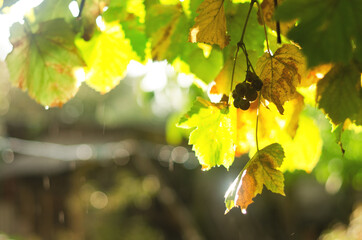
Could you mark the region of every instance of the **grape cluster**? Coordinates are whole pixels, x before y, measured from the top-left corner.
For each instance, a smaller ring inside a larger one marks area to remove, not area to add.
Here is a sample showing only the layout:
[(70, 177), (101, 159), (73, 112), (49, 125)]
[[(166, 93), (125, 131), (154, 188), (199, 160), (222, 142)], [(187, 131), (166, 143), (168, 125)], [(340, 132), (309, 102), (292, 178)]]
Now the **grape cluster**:
[(234, 106), (243, 110), (247, 110), (250, 106), (250, 102), (252, 102), (256, 100), (258, 95), (257, 91), (261, 90), (263, 84), (260, 78), (254, 73), (248, 70), (246, 74), (246, 79), (244, 82), (237, 84), (235, 88), (232, 93), (232, 95), (234, 99)]

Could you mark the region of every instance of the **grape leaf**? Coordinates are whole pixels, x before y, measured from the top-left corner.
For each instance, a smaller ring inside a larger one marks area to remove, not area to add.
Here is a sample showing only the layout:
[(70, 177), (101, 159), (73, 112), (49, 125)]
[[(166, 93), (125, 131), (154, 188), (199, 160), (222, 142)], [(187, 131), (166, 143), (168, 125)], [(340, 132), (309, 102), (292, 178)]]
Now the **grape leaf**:
[(200, 5), (196, 12), (200, 14), (195, 18), (195, 25), (190, 29), (189, 36), (189, 41), (194, 43), (197, 42), (201, 42), (211, 44), (218, 44), (222, 50), (229, 42), (229, 38), (226, 33), (227, 32), (226, 25), (226, 19), (224, 9), (223, 0), (204, 0)]
[(191, 109), (185, 116), (181, 118), (178, 124), (178, 127), (187, 128), (195, 128), (191, 133), (189, 139), (189, 144), (192, 145), (198, 159), (204, 170), (208, 170), (213, 167), (222, 165), (228, 169), (234, 161), (235, 123), (235, 110), (232, 106), (228, 107), (222, 104), (214, 104), (199, 97), (195, 102)]
[(62, 19), (54, 19), (40, 24), (37, 32), (33, 33), (28, 32), (25, 26), (17, 23), (12, 26), (10, 40), (13, 45), (13, 51), (7, 56), (6, 60), (10, 74), (12, 83), (23, 90), (27, 90), (29, 95), (42, 105), (53, 107), (54, 106), (61, 106), (76, 94), (79, 85), (73, 75), (73, 69), (78, 66), (82, 68), (85, 64), (74, 44), (74, 35), (70, 26)]
[(146, 17), (146, 31), (147, 35), (151, 38), (151, 55), (154, 60), (162, 60), (166, 59), (171, 63), (183, 49), (187, 41), (187, 38), (184, 33), (187, 31), (187, 18), (183, 14), (181, 10), (181, 5), (166, 5), (156, 4), (149, 8), (147, 12)]
[[(274, 10), (275, 12), (274, 0), (263, 0), (263, 1), (260, 6), (261, 6), (264, 21), (267, 26), (275, 31), (276, 31), (276, 22), (274, 18)], [(295, 24), (296, 20), (294, 20), (290, 21), (280, 22), (280, 32), (284, 35), (286, 35), (290, 28), (291, 29)], [(263, 25), (263, 23), (260, 10), (258, 10), (258, 20), (259, 24)], [(278, 0), (278, 6), (284, 1), (282, 0)]]
[(240, 207), (243, 213), (246, 213), (246, 209), (253, 201), (252, 199), (258, 194), (262, 194), (263, 185), (265, 185), (268, 190), (285, 196), (284, 189), (284, 177), (282, 172), (278, 169), (282, 164), (284, 157), (284, 151), (280, 144), (274, 143), (262, 149), (253, 156), (245, 166), (238, 176), (230, 186), (225, 194), (226, 214), (234, 207)]
[(298, 25), (291, 29), (288, 34), (289, 38), (297, 42), (301, 47), (308, 60), (308, 66), (316, 66), (323, 63), (340, 62), (348, 63), (352, 57), (353, 47), (352, 41), (354, 38), (354, 43), (358, 49), (362, 48), (362, 18), (361, 14), (362, 10), (362, 1), (358, 0), (326, 0), (322, 1), (318, 0), (288, 0), (279, 6), (276, 12), (276, 18), (282, 21), (287, 20), (298, 19)]
[(319, 81), (317, 85), (317, 95), (318, 107), (322, 109), (329, 117), (334, 124), (337, 125), (344, 122), (348, 118), (352, 121), (356, 121), (356, 124), (362, 124), (362, 102), (361, 79), (361, 73), (354, 64), (346, 65), (340, 65), (338, 64), (333, 67), (322, 80)]
[(284, 102), (292, 99), (296, 97), (296, 88), (307, 75), (304, 57), (301, 52), (296, 46), (289, 44), (285, 44), (277, 50), (273, 56), (266, 52), (258, 61), (256, 65), (256, 72), (263, 82), (262, 95), (265, 99), (274, 103), (277, 107), (280, 113), (283, 114), (284, 110), (283, 106)]
[(125, 37), (120, 25), (115, 23), (112, 24), (106, 24), (106, 29), (102, 32), (96, 32), (90, 41), (85, 41), (82, 39), (78, 39), (76, 43), (79, 49), (80, 49), (87, 64), (85, 69), (86, 77), (86, 82), (89, 86), (102, 93), (106, 93), (115, 87), (125, 75), (126, 73), (128, 63), (133, 59), (139, 59), (131, 47), (129, 41)]

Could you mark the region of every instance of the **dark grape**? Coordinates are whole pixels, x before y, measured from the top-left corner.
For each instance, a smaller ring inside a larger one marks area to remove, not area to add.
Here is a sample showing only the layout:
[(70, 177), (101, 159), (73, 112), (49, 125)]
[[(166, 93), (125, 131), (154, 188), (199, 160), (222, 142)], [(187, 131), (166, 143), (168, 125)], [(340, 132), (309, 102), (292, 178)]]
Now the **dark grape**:
[(235, 108), (239, 108), (239, 100), (238, 102), (235, 98), (233, 104)]
[(257, 75), (256, 78), (254, 78), (251, 84), (252, 88), (253, 88), (257, 91), (260, 91), (263, 85), (263, 83), (259, 77)]
[(249, 101), (245, 99), (242, 99), (240, 100), (238, 105), (240, 109), (245, 110), (249, 109), (250, 105), (250, 102)]
[(243, 83), (241, 83), (237, 84), (234, 91), (236, 91), (239, 96), (241, 97), (245, 96), (246, 90), (247, 92), (247, 88), (244, 81)]
[(232, 97), (235, 99), (236, 99), (240, 96), (239, 95), (236, 91), (235, 89), (232, 93)]
[(258, 95), (256, 90), (250, 86), (250, 88), (248, 88), (246, 93), (245, 97), (248, 101), (252, 101), (256, 100), (256, 99)]
[(251, 71), (248, 70), (246, 73), (246, 81), (251, 82), (252, 82), (256, 75), (256, 74), (251, 72)]

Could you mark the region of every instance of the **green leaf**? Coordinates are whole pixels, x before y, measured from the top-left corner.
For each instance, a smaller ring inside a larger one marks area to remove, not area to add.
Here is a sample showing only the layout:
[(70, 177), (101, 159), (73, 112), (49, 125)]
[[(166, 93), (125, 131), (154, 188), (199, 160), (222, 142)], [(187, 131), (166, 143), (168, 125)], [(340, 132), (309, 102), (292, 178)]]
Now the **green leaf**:
[[(230, 35), (230, 45), (235, 46), (240, 39), (245, 22), (248, 10), (249, 10), (250, 3), (245, 3), (243, 4), (236, 4), (238, 5), (233, 4), (226, 9), (227, 13), (227, 28)], [(246, 29), (246, 33), (244, 37), (244, 42), (248, 50), (254, 50), (258, 51), (258, 55), (262, 55), (264, 48), (264, 39), (265, 41), (264, 31), (262, 26), (258, 24), (257, 19), (257, 12), (255, 8), (253, 8)]]
[(129, 41), (125, 37), (120, 25), (116, 23), (112, 24), (106, 24), (106, 29), (102, 32), (96, 32), (90, 41), (85, 41), (82, 39), (77, 40), (76, 43), (78, 47), (82, 52), (82, 54), (87, 64), (87, 68), (85, 68), (86, 78), (86, 83), (94, 89), (102, 93), (106, 93), (118, 85), (120, 81), (126, 75), (127, 66), (132, 59), (138, 60), (138, 57), (131, 47)]
[(41, 22), (51, 20), (57, 18), (64, 18), (68, 23), (71, 19), (75, 19), (74, 18), (69, 9), (69, 5), (72, 0), (44, 0), (38, 7), (34, 8), (35, 17), (37, 22)]
[(288, 0), (278, 7), (276, 14), (277, 19), (283, 21), (294, 19), (299, 19), (298, 25), (291, 29), (288, 34), (289, 38), (299, 43), (308, 59), (308, 65), (311, 67), (324, 63), (335, 62), (349, 62), (352, 56), (353, 49), (352, 40), (354, 40), (357, 48), (361, 48), (362, 16), (361, 18), (362, 6), (362, 1), (358, 0), (326, 0), (322, 1), (318, 0)]
[(130, 14), (127, 19), (126, 21), (121, 21), (120, 23), (124, 31), (125, 37), (129, 39), (132, 47), (133, 49), (137, 54), (140, 58), (142, 60), (146, 59), (145, 58), (145, 51), (147, 42), (147, 38), (145, 34), (145, 28), (144, 24), (140, 23), (139, 19), (140, 18), (132, 14)]
[(181, 5), (166, 5), (156, 4), (149, 8), (147, 12), (146, 17), (146, 30), (147, 36), (151, 38), (151, 46), (152, 50), (151, 55), (154, 60), (162, 60), (167, 59), (170, 63), (183, 51), (186, 46), (187, 40), (187, 31), (188, 21), (182, 11)]
[(258, 194), (262, 194), (263, 184), (269, 190), (284, 196), (284, 177), (282, 172), (278, 169), (282, 164), (284, 157), (284, 151), (280, 144), (274, 143), (256, 153), (253, 157), (246, 165), (228, 189), (225, 195), (226, 214), (234, 207), (240, 207), (245, 215), (247, 207), (254, 201), (252, 199)]
[(229, 107), (222, 104), (214, 104), (204, 99), (198, 98), (188, 113), (180, 119), (178, 126), (184, 128), (195, 128), (191, 133), (189, 139), (189, 144), (192, 145), (198, 159), (204, 170), (207, 170), (213, 167), (222, 165), (228, 169), (233, 162), (235, 153), (234, 146), (236, 135), (236, 109), (231, 106)]
[(6, 60), (9, 70), (12, 83), (22, 89), (28, 91), (29, 95), (42, 105), (49, 106), (60, 106), (74, 96), (78, 88), (78, 84), (73, 75), (73, 68), (84, 66), (84, 62), (74, 44), (74, 34), (71, 30), (71, 27), (62, 19), (56, 19), (40, 24), (37, 33), (31, 33), (24, 26), (17, 23), (12, 26), (10, 40), (14, 47), (12, 52), (7, 56)]
[(344, 122), (348, 118), (352, 121), (356, 121), (356, 124), (361, 125), (362, 123), (362, 106), (361, 77), (361, 73), (353, 63), (349, 65), (337, 65), (333, 67), (317, 85), (317, 95), (318, 107), (322, 109), (329, 117), (334, 124), (337, 125)]
[(209, 56), (205, 57), (203, 50), (191, 43), (187, 43), (186, 47), (187, 46), (181, 56), (181, 59), (186, 62), (189, 66), (192, 73), (206, 83), (209, 83), (214, 80), (222, 68), (223, 66), (223, 57), (222, 53), (219, 49), (213, 48), (211, 51)]

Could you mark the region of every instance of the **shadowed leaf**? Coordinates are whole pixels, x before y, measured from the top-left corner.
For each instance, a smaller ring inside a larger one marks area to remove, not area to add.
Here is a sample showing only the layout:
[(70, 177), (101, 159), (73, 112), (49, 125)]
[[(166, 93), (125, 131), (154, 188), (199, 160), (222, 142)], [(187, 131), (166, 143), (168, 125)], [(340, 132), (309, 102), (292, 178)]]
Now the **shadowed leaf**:
[(333, 67), (317, 85), (317, 95), (318, 107), (322, 109), (329, 117), (334, 124), (337, 125), (344, 122), (348, 118), (352, 121), (356, 121), (356, 124), (361, 125), (362, 123), (362, 103), (361, 80), (361, 74), (354, 64), (345, 66), (343, 65), (337, 65)]

